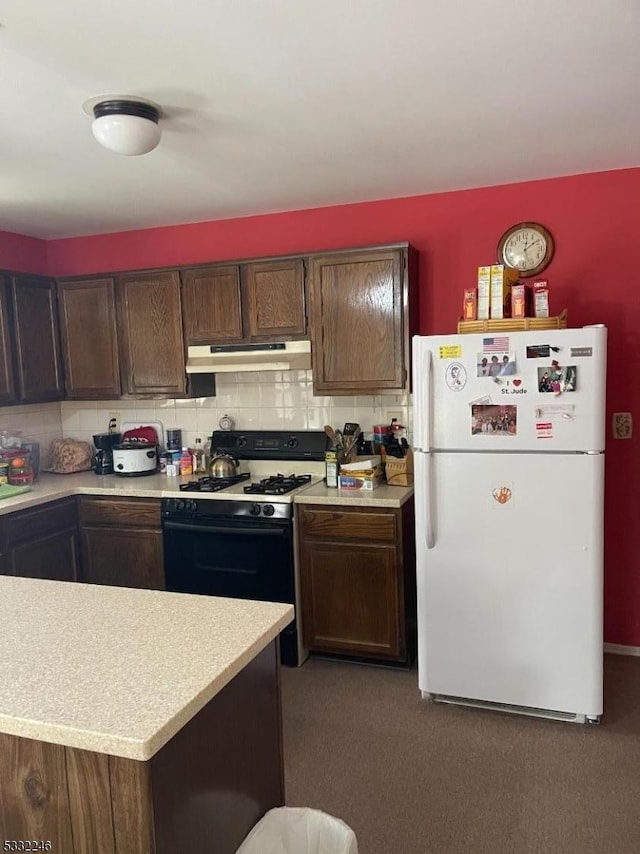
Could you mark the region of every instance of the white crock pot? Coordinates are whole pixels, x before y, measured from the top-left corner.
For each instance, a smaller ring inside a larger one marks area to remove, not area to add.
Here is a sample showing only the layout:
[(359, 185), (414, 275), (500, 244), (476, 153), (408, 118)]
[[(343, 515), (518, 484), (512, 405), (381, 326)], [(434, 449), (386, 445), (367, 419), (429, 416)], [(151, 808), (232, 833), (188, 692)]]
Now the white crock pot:
[(156, 446), (137, 443), (123, 443), (113, 446), (113, 468), (114, 474), (125, 476), (138, 476), (156, 473), (158, 460)]

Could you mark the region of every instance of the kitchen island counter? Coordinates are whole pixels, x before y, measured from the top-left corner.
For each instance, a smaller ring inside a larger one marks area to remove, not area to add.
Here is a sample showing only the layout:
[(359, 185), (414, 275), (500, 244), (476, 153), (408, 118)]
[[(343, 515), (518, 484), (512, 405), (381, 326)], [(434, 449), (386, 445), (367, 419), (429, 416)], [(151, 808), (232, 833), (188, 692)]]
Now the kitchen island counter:
[(3, 617), (0, 634), (0, 839), (27, 840), (65, 854), (167, 854), (188, 851), (192, 854), (233, 854), (256, 822), (270, 809), (285, 803), (277, 634), (294, 616), (290, 605), (0, 576)]
[(3, 618), (0, 624), (0, 732), (137, 760), (148, 760), (235, 677), (293, 618), (293, 607), (289, 605), (133, 589), (0, 576), (0, 599), (3, 604)]

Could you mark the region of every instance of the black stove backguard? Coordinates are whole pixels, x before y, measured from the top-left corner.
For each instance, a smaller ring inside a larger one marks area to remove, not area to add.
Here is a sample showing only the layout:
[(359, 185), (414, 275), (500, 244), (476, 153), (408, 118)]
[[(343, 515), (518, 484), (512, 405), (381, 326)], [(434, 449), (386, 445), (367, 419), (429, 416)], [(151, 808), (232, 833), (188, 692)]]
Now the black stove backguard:
[(214, 431), (211, 438), (212, 449), (218, 452), (229, 454), (237, 459), (250, 460), (300, 460), (323, 461), (329, 440), (323, 431), (249, 431)]

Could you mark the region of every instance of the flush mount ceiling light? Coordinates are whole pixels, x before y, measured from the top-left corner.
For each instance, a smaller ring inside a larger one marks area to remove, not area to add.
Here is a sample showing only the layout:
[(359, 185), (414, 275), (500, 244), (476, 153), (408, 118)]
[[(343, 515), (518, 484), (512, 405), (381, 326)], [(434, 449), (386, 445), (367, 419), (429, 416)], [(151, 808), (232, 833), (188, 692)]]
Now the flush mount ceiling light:
[(92, 98), (83, 104), (84, 111), (93, 118), (92, 131), (95, 138), (103, 147), (123, 155), (141, 155), (150, 152), (158, 145), (161, 135), (161, 130), (158, 124), (162, 109), (152, 101), (134, 96), (109, 95)]

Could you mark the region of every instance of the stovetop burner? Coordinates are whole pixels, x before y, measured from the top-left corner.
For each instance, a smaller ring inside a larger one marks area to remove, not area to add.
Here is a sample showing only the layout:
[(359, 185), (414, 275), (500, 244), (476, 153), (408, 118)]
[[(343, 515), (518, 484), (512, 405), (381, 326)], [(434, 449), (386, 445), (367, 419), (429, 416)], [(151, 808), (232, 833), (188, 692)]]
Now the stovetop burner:
[(180, 491), (197, 492), (215, 492), (220, 491), (250, 478), (250, 473), (244, 473), (223, 478), (202, 477), (195, 481), (190, 481), (179, 486)]
[(263, 479), (256, 483), (252, 483), (244, 487), (243, 491), (248, 494), (282, 495), (311, 482), (311, 475), (307, 474), (303, 475), (294, 475), (286, 476), (278, 474), (273, 476)]

